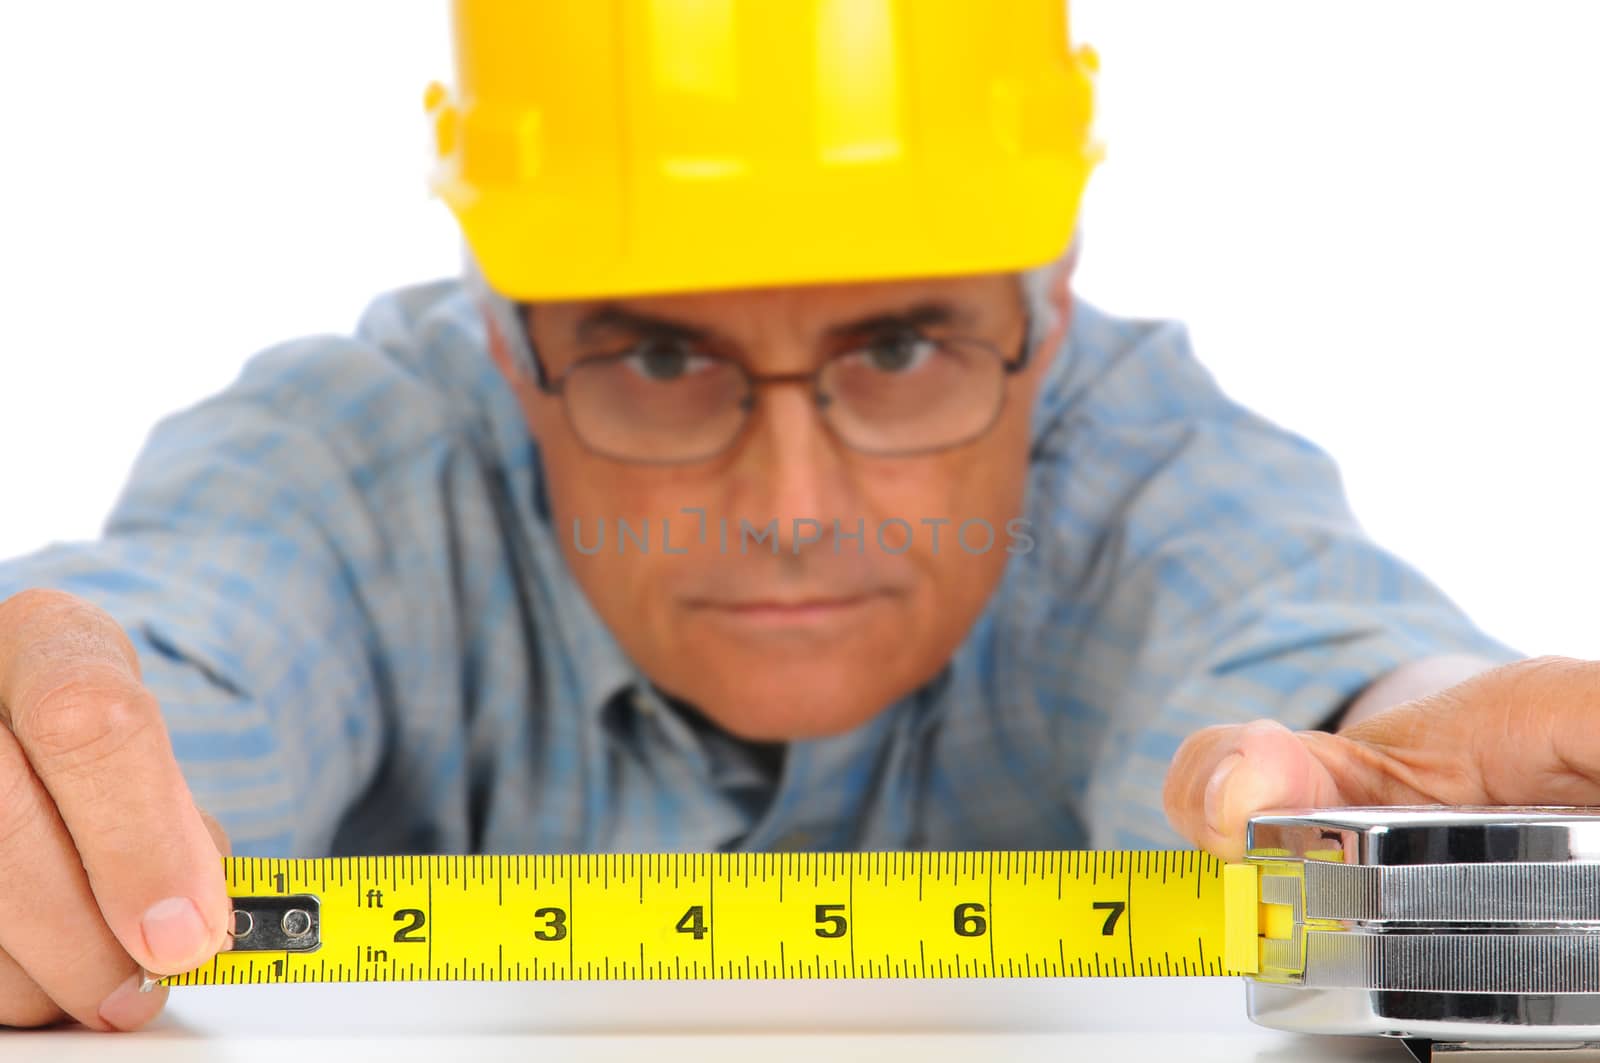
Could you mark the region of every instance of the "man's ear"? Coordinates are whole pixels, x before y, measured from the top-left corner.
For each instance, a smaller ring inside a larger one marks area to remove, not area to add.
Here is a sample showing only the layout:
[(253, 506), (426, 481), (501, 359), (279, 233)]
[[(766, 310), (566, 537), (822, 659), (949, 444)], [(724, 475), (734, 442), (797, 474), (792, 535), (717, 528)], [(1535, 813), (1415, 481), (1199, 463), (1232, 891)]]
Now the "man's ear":
[(549, 397), (538, 389), (536, 379), (522, 360), (514, 354), (505, 336), (501, 316), (488, 307), (480, 305), (490, 356), (518, 400), (531, 433), (537, 440), (541, 433), (541, 422)]
[(1072, 283), (1080, 251), (1079, 242), (1075, 237), (1067, 253), (1052, 280), (1050, 288), (1050, 297), (1052, 305), (1056, 310), (1058, 322), (1063, 330), (1070, 327), (1073, 306), (1072, 293)]
[(522, 383), (530, 382), (527, 372), (512, 356), (496, 316), (487, 306), (480, 306), (491, 357), (502, 374), (514, 387)]
[(1051, 267), (1050, 281), (1047, 289), (1048, 301), (1052, 311), (1052, 324), (1033, 353), (1033, 359), (1027, 370), (1035, 378), (1044, 376), (1064, 340), (1071, 323), (1073, 306), (1072, 281), (1078, 255), (1077, 244), (1075, 240), (1070, 251)]

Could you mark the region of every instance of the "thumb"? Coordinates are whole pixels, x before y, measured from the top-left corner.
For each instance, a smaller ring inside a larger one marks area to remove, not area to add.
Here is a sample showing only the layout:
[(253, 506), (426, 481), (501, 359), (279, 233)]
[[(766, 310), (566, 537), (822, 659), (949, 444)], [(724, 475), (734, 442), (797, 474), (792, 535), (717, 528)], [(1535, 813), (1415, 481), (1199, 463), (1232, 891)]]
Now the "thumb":
[[(224, 858), (231, 857), (232, 853), (231, 841), (221, 823), (207, 811), (197, 806), (197, 811), (220, 857)], [(222, 952), (232, 949), (232, 935), (231, 931), (225, 938), (222, 947)]]
[(1515, 662), (1483, 672), (1453, 687), (1390, 707), (1335, 734), (1317, 731), (1292, 732), (1275, 721), (1208, 728), (1192, 736), (1179, 748), (1167, 777), (1163, 803), (1171, 825), (1197, 845), (1229, 860), (1242, 858), (1248, 819), (1272, 809), (1323, 808), (1351, 805), (1592, 804), (1600, 801), (1600, 737), (1590, 722), (1600, 698), (1600, 662), (1548, 657)]
[[(216, 849), (219, 857), (226, 858), (232, 855), (231, 842), (225, 830), (217, 819), (204, 809), (196, 806), (196, 810)], [(220, 951), (229, 951), (232, 947), (232, 934), (225, 935)], [(144, 970), (145, 979), (155, 980), (158, 976)]]
[[(1370, 785), (1350, 786), (1351, 778), (1371, 779), (1371, 772), (1350, 769), (1365, 756), (1357, 744), (1323, 732), (1294, 732), (1275, 720), (1264, 719), (1243, 725), (1212, 726), (1196, 733), (1181, 746), (1168, 773), (1163, 795), (1165, 811), (1172, 826), (1196, 845), (1228, 861), (1243, 858), (1246, 826), (1251, 817), (1269, 810), (1338, 806), (1371, 799)], [(1359, 797), (1347, 791), (1363, 790)]]

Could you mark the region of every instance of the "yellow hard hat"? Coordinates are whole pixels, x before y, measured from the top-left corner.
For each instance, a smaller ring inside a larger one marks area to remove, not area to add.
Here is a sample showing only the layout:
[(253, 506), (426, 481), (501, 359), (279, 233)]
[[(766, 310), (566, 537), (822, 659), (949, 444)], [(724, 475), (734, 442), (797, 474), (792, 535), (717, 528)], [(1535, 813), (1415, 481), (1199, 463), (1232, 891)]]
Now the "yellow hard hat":
[(1070, 44), (1065, 0), (452, 0), (457, 86), (433, 83), (426, 93), (436, 156), (430, 185), (452, 209), (489, 286), (512, 300), (560, 299), (1021, 270), (1051, 260), (1068, 246), (1088, 174), (1103, 154), (1091, 128), (1096, 55)]

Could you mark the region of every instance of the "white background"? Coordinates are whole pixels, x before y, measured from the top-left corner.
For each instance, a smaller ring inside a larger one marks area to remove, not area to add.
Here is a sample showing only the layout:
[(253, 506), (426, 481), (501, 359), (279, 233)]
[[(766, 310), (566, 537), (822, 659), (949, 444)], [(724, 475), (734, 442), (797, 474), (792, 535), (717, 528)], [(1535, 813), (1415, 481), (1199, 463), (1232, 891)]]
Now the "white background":
[[(1088, 195), (1079, 291), (1111, 311), (1186, 319), (1202, 355), (1232, 393), (1329, 449), (1341, 462), (1356, 511), (1371, 532), (1438, 580), (1493, 633), (1525, 650), (1600, 657), (1600, 578), (1595, 429), (1600, 353), (1591, 309), (1600, 286), (1600, 134), (1596, 134), (1600, 5), (1580, 0), (1511, 3), (1079, 0), (1075, 32), (1102, 53), (1102, 133), (1110, 152)], [(225, 385), (250, 353), (290, 335), (347, 328), (377, 290), (454, 271), (458, 253), (449, 214), (424, 191), (423, 85), (449, 73), (446, 11), (440, 0), (105, 0), (73, 4), (5, 3), (0, 12), (0, 558), (58, 539), (93, 537), (144, 435), (159, 416)]]
[(1205, 978), (723, 981), (713, 991), (697, 981), (536, 983), (370, 983), (176, 988), (157, 1021), (139, 1034), (110, 1036), (84, 1031), (0, 1032), (0, 1043), (11, 1058), (69, 1063), (252, 1063), (348, 1063), (352, 1060), (416, 1063), (469, 1060), (475, 1063), (634, 1063), (643, 1058), (655, 1063), (882, 1063), (887, 1060), (947, 1063), (993, 1060), (1026, 1063), (1113, 1059), (1124, 1063), (1408, 1063), (1413, 1057), (1394, 1039), (1293, 1035), (1252, 1025), (1247, 1018), (1243, 979)]

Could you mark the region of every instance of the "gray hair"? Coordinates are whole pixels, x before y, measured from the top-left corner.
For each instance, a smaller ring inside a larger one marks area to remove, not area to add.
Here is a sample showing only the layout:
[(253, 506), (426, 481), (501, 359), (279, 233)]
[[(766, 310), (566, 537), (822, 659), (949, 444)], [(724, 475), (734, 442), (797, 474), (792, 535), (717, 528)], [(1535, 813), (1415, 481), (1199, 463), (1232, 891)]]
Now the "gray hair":
[[(513, 363), (535, 380), (540, 377), (540, 368), (517, 303), (496, 291), (489, 285), (469, 247), (463, 244), (463, 279), (466, 287), (482, 307), (506, 344)], [(1057, 286), (1065, 282), (1079, 251), (1081, 234), (1076, 232), (1065, 251), (1054, 260), (1018, 273), (1021, 293), (1029, 324), (1026, 348), (1032, 355), (1055, 324), (1056, 308), (1051, 296)]]
[(1037, 355), (1037, 349), (1057, 322), (1053, 294), (1062, 285), (1066, 284), (1075, 264), (1081, 245), (1081, 230), (1075, 230), (1067, 248), (1056, 258), (1042, 265), (1022, 271), (1019, 276), (1023, 300), (1029, 324), (1029, 331), (1026, 341), (1030, 356)]

